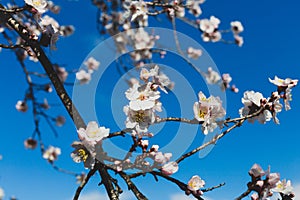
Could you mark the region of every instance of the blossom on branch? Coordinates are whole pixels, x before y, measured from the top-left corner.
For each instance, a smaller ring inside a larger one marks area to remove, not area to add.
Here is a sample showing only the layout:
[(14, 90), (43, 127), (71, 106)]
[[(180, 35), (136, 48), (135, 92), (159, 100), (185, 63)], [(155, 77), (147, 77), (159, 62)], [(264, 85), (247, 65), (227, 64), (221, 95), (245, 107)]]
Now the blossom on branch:
[(201, 92), (200, 91), (198, 95), (199, 101), (195, 103), (193, 107), (195, 119), (199, 121), (199, 122), (203, 122), (202, 126), (202, 130), (205, 135), (209, 134), (207, 133), (209, 132), (213, 132), (215, 128), (217, 128), (218, 124), (217, 123), (217, 119), (224, 117), (226, 113), (225, 109), (222, 106), (222, 102), (219, 97), (210, 96), (209, 98), (205, 98), (207, 97)]
[(90, 169), (94, 167), (95, 161), (95, 153), (90, 153), (85, 146), (85, 145), (82, 144), (82, 142), (74, 141), (71, 146), (76, 149), (71, 153), (72, 160), (77, 163), (84, 162), (84, 167)]
[(284, 79), (278, 78), (276, 75), (275, 78), (273, 80), (269, 78), (269, 81), (275, 85), (277, 86), (277, 90), (279, 94), (283, 93), (282, 98), (284, 99), (285, 109), (285, 110), (289, 110), (291, 109), (289, 101), (292, 101), (292, 96), (291, 94), (292, 88), (296, 86), (298, 82), (298, 80), (296, 79), (292, 79), (288, 78)]
[(80, 140), (85, 141), (92, 142), (90, 143), (95, 143), (99, 142), (109, 135), (109, 133), (110, 129), (108, 128), (102, 127), (98, 127), (98, 126), (97, 122), (93, 121), (90, 121), (87, 126), (86, 129), (82, 128), (81, 128), (77, 131), (79, 136)]
[(24, 0), (27, 5), (31, 6), (40, 13), (44, 13), (47, 9), (47, 0)]
[(290, 180), (286, 181), (285, 179), (281, 181), (279, 181), (276, 183), (276, 187), (271, 190), (274, 192), (276, 192), (281, 193), (285, 195), (289, 195), (293, 194), (293, 188)]
[(125, 0), (125, 1), (123, 4), (124, 10), (125, 8), (125, 12), (123, 15), (124, 18), (128, 18), (131, 17), (130, 21), (136, 21), (139, 25), (141, 27), (148, 26), (148, 13), (147, 15), (148, 10), (146, 2), (142, 0), (132, 0), (134, 1), (129, 0)]
[(54, 161), (58, 159), (58, 157), (61, 153), (61, 149), (56, 147), (51, 146), (50, 145), (46, 151), (44, 151), (43, 156), (44, 159), (48, 160), (48, 162), (53, 163)]
[(244, 31), (244, 28), (240, 21), (234, 21), (230, 23), (231, 27), (231, 31), (232, 30), (234, 34), (238, 34)]
[(100, 66), (100, 62), (98, 61), (93, 57), (89, 57), (84, 63), (84, 65), (89, 69), (87, 70), (95, 71), (93, 70), (98, 70), (99, 66)]
[(210, 42), (208, 41), (216, 42), (220, 41), (222, 36), (221, 35), (220, 31), (218, 31), (219, 23), (220, 25), (220, 20), (217, 18), (213, 16), (211, 16), (210, 19), (204, 19), (200, 20), (200, 22), (199, 27), (202, 32), (202, 38), (204, 42)]
[(129, 88), (125, 93), (126, 96), (129, 101), (130, 99), (129, 108), (135, 111), (142, 110), (150, 109), (154, 108), (155, 105), (157, 101), (160, 97), (160, 93), (159, 91), (155, 91), (151, 89), (151, 83), (148, 84), (143, 86), (141, 86), (138, 84), (133, 85), (133, 87)]
[[(239, 110), (240, 116), (242, 117), (253, 114), (259, 111), (259, 109), (267, 103), (267, 99), (263, 97), (263, 96), (261, 93), (252, 91), (246, 91), (242, 99), (242, 103), (244, 104), (244, 107)], [(255, 120), (257, 120), (261, 123), (263, 124), (272, 119), (272, 115), (270, 111), (266, 109), (264, 109), (258, 114), (257, 115), (250, 118), (247, 120), (251, 123), (254, 123)]]
[(196, 175), (192, 177), (189, 181), (187, 185), (187, 188), (192, 191), (198, 191), (199, 189), (204, 187), (205, 183), (205, 181), (201, 179), (198, 175)]
[(133, 110), (128, 106), (124, 106), (123, 110), (127, 117), (126, 120), (125, 125), (126, 123), (126, 128), (133, 129), (134, 129), (139, 133), (144, 132), (144, 133), (148, 131), (148, 127), (155, 122), (155, 116), (156, 116), (153, 109), (139, 110), (137, 111)]
[(85, 84), (89, 83), (89, 82), (91, 79), (91, 73), (87, 72), (84, 70), (80, 70), (80, 71), (76, 73), (76, 79), (79, 80), (80, 84)]
[(201, 4), (202, 4), (206, 1), (204, 0), (187, 0), (186, 3), (187, 8), (189, 9), (189, 13), (193, 14), (195, 17), (199, 17), (202, 13), (202, 11), (200, 5)]
[(16, 105), (15, 108), (16, 106), (17, 111), (22, 112), (26, 112), (28, 110), (28, 106), (26, 102), (27, 101), (23, 101), (19, 100)]
[(177, 163), (172, 161), (173, 162), (166, 163), (168, 164), (163, 165), (161, 170), (163, 171), (161, 172), (167, 175), (171, 175), (177, 172), (179, 168), (178, 164)]
[(206, 80), (208, 84), (217, 84), (221, 79), (221, 78), (218, 72), (214, 71), (210, 66), (207, 71), (208, 72), (204, 74)]
[(32, 149), (32, 150), (36, 148), (37, 144), (37, 141), (36, 140), (32, 138), (29, 138), (24, 141), (24, 145), (26, 149)]
[(202, 50), (200, 49), (194, 49), (193, 47), (189, 47), (187, 50), (187, 54), (189, 58), (196, 59), (198, 59), (202, 54)]

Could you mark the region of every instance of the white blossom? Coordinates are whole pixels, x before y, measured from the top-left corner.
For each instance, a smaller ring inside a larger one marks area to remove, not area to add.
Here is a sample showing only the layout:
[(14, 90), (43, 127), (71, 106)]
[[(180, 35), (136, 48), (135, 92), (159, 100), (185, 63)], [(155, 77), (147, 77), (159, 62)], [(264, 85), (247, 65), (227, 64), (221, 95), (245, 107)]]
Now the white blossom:
[(244, 31), (244, 28), (240, 21), (234, 21), (230, 23), (231, 27), (232, 30), (234, 34), (238, 34)]
[(189, 47), (187, 50), (188, 57), (194, 59), (198, 59), (202, 54), (202, 50), (200, 49), (194, 49), (193, 47)]
[(207, 73), (205, 73), (205, 78), (208, 84), (217, 84), (221, 79), (221, 77), (218, 72), (214, 71), (211, 67), (209, 67)]
[(154, 157), (154, 161), (158, 163), (163, 164), (169, 162), (172, 156), (172, 153), (164, 153), (164, 154), (161, 152), (156, 152), (155, 156)]
[[(267, 101), (263, 96), (261, 93), (252, 91), (246, 91), (242, 99), (242, 103), (244, 104), (244, 107), (239, 110), (240, 116), (243, 117), (248, 115), (253, 114), (258, 111), (261, 107), (262, 106), (261, 103)], [(272, 119), (272, 115), (270, 111), (266, 109), (265, 109), (256, 116), (249, 118), (248, 121), (252, 123), (256, 120), (263, 124)]]
[(149, 125), (154, 123), (155, 119), (155, 114), (153, 109), (140, 110), (136, 111), (131, 109), (130, 108), (129, 106), (125, 106), (123, 110), (127, 117), (125, 124), (126, 124), (126, 128), (133, 129), (137, 129), (135, 130), (139, 133), (143, 132), (147, 132), (148, 130)]
[(198, 175), (196, 175), (192, 177), (189, 181), (187, 185), (188, 189), (192, 191), (197, 191), (201, 188), (204, 187), (205, 183), (205, 181), (201, 179)]
[(234, 35), (235, 43), (240, 47), (244, 44), (244, 40), (242, 36), (236, 35)]
[(28, 110), (28, 106), (26, 102), (27, 101), (22, 101), (21, 100), (17, 101), (17, 104), (15, 105), (16, 109), (20, 112), (26, 112)]
[(80, 84), (85, 84), (89, 83), (89, 82), (91, 79), (91, 75), (88, 71), (87, 73), (86, 71), (81, 69), (80, 71), (76, 73), (76, 79), (79, 80)]
[(24, 0), (26, 4), (31, 6), (35, 9), (40, 13), (44, 13), (47, 9), (47, 0)]
[(79, 138), (83, 141), (88, 141), (94, 143), (96, 143), (102, 140), (109, 135), (110, 128), (100, 127), (98, 126), (97, 122), (93, 121), (90, 121), (85, 129), (83, 128), (81, 128), (77, 131), (78, 133)]
[(131, 2), (129, 10), (126, 12), (131, 12), (132, 18), (131, 16), (131, 21), (132, 21), (136, 20), (139, 24), (141, 26), (148, 26), (148, 17), (147, 13), (148, 11), (147, 4), (142, 0), (138, 0), (136, 1), (129, 1)]
[(177, 172), (179, 168), (178, 164), (175, 162), (170, 162), (162, 166), (162, 173), (163, 173), (167, 175), (171, 175)]
[(49, 146), (47, 150), (45, 152), (44, 150), (43, 157), (43, 158), (47, 160), (51, 163), (58, 159), (58, 157), (61, 153), (61, 149), (57, 147)]
[(276, 183), (276, 187), (272, 189), (273, 192), (277, 192), (287, 195), (293, 194), (293, 188), (291, 184), (291, 181), (290, 180), (286, 181), (285, 179), (281, 181), (279, 181)]
[(86, 65), (88, 69), (93, 71), (98, 69), (100, 65), (100, 62), (98, 61), (93, 57), (89, 57), (84, 63), (84, 65)]
[(94, 152), (89, 152), (89, 151), (82, 142), (74, 141), (71, 146), (76, 149), (71, 153), (72, 160), (77, 163), (84, 162), (84, 167), (90, 169), (94, 167), (95, 161), (95, 157), (96, 153)]
[(278, 78), (276, 75), (275, 78), (273, 80), (269, 78), (269, 81), (275, 85), (279, 87), (292, 88), (296, 86), (298, 82), (298, 80), (296, 79), (287, 78), (285, 79)]
[(54, 30), (54, 32), (58, 32), (60, 27), (59, 23), (53, 18), (47, 15), (46, 15), (42, 17), (41, 20), (40, 24), (41, 26), (46, 27), (50, 25), (51, 25)]
[(151, 109), (155, 106), (156, 102), (160, 97), (160, 93), (159, 91), (155, 91), (151, 89), (151, 83), (143, 87), (137, 84), (133, 85), (133, 87), (129, 88), (125, 93), (126, 96), (129, 101), (130, 99), (129, 108), (135, 111), (142, 110)]
[(195, 103), (193, 108), (194, 112), (194, 118), (200, 122), (203, 122), (202, 126), (202, 130), (205, 135), (209, 132), (213, 132), (214, 129), (218, 127), (216, 120), (225, 116), (226, 112), (222, 106), (222, 102), (219, 97), (210, 96), (209, 98), (205, 98), (207, 97), (201, 92), (199, 92), (198, 97), (199, 97), (199, 101)]
[(189, 9), (189, 13), (193, 14), (196, 18), (197, 17), (202, 14), (202, 11), (200, 5), (201, 4), (205, 2), (205, 0), (187, 0), (186, 4), (188, 9)]
[(220, 23), (220, 20), (214, 16), (211, 16), (210, 19), (202, 19), (200, 22), (200, 30), (206, 33), (210, 33), (209, 34), (214, 32), (218, 27)]

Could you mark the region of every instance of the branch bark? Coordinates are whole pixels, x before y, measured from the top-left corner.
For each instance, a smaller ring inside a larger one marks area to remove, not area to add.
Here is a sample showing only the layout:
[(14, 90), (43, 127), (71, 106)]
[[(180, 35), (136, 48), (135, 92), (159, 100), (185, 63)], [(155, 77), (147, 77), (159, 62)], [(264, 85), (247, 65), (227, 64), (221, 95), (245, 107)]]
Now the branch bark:
[[(64, 87), (54, 69), (52, 64), (46, 55), (44, 51), (37, 40), (33, 40), (29, 33), (29, 31), (20, 23), (8, 12), (5, 11), (5, 7), (0, 3), (0, 18), (19, 34), (18, 35), (27, 43), (27, 45), (31, 47), (46, 72), (54, 87), (56, 92), (67, 111), (69, 115), (73, 121), (77, 129), (87, 127), (83, 119), (73, 103), (70, 97), (67, 93)], [(114, 192), (114, 188), (111, 181), (111, 177), (108, 172), (104, 164), (100, 163), (101, 166), (99, 172), (102, 179), (108, 195), (111, 200), (117, 200), (119, 199)]]

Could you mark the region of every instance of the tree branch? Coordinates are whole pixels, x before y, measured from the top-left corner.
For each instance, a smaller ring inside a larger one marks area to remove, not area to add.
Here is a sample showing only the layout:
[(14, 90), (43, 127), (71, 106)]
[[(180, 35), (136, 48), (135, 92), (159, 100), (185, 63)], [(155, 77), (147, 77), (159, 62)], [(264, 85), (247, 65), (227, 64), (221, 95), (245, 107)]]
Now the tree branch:
[(84, 180), (77, 189), (74, 198), (73, 196), (73, 200), (78, 200), (79, 197), (82, 190), (88, 182), (90, 178), (94, 175), (97, 170), (98, 169), (94, 168), (93, 169), (89, 171), (89, 172)]
[[(2, 4), (0, 4), (0, 18), (18, 33), (21, 38), (31, 47), (46, 72), (54, 87), (56, 92), (74, 123), (77, 129), (86, 127), (86, 125), (80, 114), (73, 103), (70, 97), (67, 93), (64, 87), (54, 69), (52, 64), (46, 55), (44, 51), (40, 45), (38, 41), (31, 39), (31, 37), (28, 30), (21, 24), (10, 14), (2, 11), (5, 9)], [(118, 196), (115, 194), (113, 186), (106, 168), (104, 164), (100, 163), (101, 166), (99, 170), (100, 175), (109, 197), (112, 200), (118, 200)]]

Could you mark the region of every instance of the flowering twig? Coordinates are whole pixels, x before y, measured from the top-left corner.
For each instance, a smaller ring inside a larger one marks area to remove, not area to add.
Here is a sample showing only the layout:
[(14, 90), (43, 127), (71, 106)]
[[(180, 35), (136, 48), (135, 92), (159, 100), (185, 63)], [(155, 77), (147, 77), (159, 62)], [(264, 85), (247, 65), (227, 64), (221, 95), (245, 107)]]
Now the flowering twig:
[(75, 194), (73, 198), (73, 200), (78, 200), (79, 197), (82, 190), (88, 182), (90, 178), (94, 175), (97, 170), (98, 169), (94, 168), (90, 170), (85, 178), (82, 182), (77, 189)]
[[(184, 192), (188, 190), (187, 186), (188, 185), (180, 181), (179, 180), (164, 174), (161, 172), (153, 171), (149, 173), (153, 174), (151, 175), (158, 176), (163, 177), (163, 178), (176, 184), (180, 189), (184, 191)], [(195, 193), (191, 193), (196, 199), (200, 200), (204, 200), (201, 196)]]
[[(44, 51), (38, 42), (38, 41), (31, 39), (29, 32), (26, 27), (21, 24), (10, 14), (4, 12), (0, 10), (0, 18), (16, 31), (19, 35), (32, 49), (36, 55), (38, 59), (42, 65), (53, 85), (55, 89), (57, 94), (64, 105), (69, 115), (72, 119), (77, 129), (86, 127), (86, 125), (82, 118), (80, 114), (74, 105), (70, 97), (67, 93), (56, 72), (54, 69), (52, 64), (46, 55)], [(112, 200), (118, 200), (118, 196), (114, 193), (114, 188), (110, 179), (111, 178), (107, 171), (106, 167), (100, 162), (101, 168), (100, 166), (99, 172), (109, 197)], [(4, 9), (1, 3), (0, 8)]]
[(187, 153), (183, 155), (175, 161), (178, 163), (182, 162), (185, 159), (196, 153), (210, 145), (215, 144), (218, 140), (222, 138), (228, 133), (237, 127), (240, 127), (246, 120), (247, 119), (254, 117), (260, 114), (263, 109), (263, 107), (262, 106), (259, 110), (254, 113), (250, 115), (248, 115), (242, 118), (239, 119), (241, 120), (237, 120), (237, 122), (232, 126), (220, 134), (215, 136), (213, 139), (206, 143), (198, 147)]

